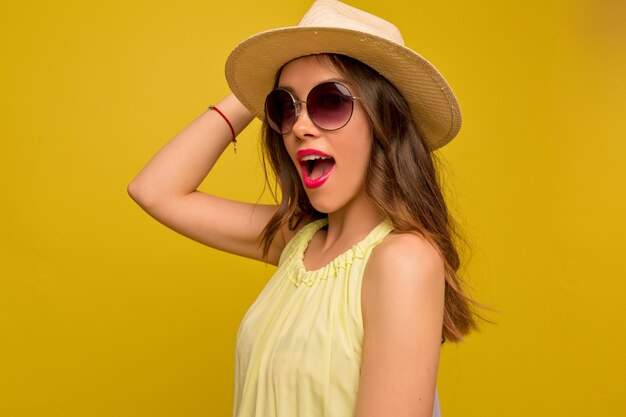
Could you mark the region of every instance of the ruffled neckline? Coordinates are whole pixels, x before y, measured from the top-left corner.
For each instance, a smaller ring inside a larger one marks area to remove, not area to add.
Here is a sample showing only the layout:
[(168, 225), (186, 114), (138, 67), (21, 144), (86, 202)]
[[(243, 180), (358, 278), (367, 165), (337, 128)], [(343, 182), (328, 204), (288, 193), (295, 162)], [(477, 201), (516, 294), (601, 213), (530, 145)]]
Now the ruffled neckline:
[(341, 271), (349, 268), (356, 259), (364, 259), (371, 248), (380, 242), (387, 234), (393, 230), (393, 226), (390, 220), (386, 219), (375, 227), (360, 241), (354, 244), (351, 248), (340, 254), (323, 267), (315, 270), (306, 270), (304, 263), (304, 255), (314, 235), (322, 228), (328, 224), (328, 219), (324, 218), (312, 222), (302, 228), (294, 238), (294, 245), (291, 249), (289, 258), (287, 260), (287, 278), (297, 287), (303, 284), (312, 287), (315, 283), (332, 278), (336, 278)]

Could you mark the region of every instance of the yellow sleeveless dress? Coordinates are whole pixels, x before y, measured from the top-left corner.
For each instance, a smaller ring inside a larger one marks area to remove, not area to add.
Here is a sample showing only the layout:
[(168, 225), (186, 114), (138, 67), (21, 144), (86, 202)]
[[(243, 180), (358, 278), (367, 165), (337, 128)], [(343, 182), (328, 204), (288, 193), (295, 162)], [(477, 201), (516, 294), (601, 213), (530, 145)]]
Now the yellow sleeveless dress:
[(303, 262), (304, 252), (315, 233), (327, 224), (327, 219), (321, 219), (306, 225), (289, 242), (281, 254), (277, 270), (243, 318), (237, 336), (235, 369), (234, 417), (354, 417), (359, 378), (363, 335), (364, 331), (361, 310), (361, 285), (364, 269), (372, 251), (393, 229), (391, 222), (386, 220), (379, 224), (362, 240), (322, 268), (314, 271), (306, 271)]

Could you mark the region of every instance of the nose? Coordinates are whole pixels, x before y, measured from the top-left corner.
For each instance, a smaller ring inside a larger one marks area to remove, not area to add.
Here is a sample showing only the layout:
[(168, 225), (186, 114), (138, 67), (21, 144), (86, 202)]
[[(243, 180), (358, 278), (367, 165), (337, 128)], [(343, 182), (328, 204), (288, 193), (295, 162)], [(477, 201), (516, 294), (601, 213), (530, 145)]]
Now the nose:
[(300, 100), (296, 102), (296, 119), (292, 128), (292, 130), (297, 138), (302, 140), (308, 137), (315, 137), (319, 135), (319, 130), (315, 124), (312, 121), (305, 106), (306, 106), (306, 101)]

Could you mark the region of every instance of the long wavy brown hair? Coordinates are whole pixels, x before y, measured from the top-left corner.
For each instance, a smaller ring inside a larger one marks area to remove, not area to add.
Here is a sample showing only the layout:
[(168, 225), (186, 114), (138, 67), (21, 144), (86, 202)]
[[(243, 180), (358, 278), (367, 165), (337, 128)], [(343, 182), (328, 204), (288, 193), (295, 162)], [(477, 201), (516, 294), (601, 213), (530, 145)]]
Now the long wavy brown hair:
[[(460, 260), (456, 245), (460, 240), (455, 223), (448, 209), (441, 189), (435, 157), (424, 142), (414, 121), (408, 105), (398, 90), (386, 79), (368, 66), (348, 56), (332, 54), (322, 54), (317, 57), (334, 65), (354, 87), (368, 116), (373, 133), (371, 155), (365, 182), (366, 191), (380, 212), (391, 220), (396, 231), (420, 234), (436, 247), (445, 261), (445, 298), (443, 328), (443, 339), (456, 342), (476, 327), (476, 315), (470, 306), (477, 304), (464, 293), (458, 273)], [(313, 209), (297, 172), (285, 148), (282, 136), (271, 129), (268, 124), (264, 122), (263, 141), (265, 174), (271, 191), (278, 203), (278, 209), (262, 233), (261, 240), (266, 257), (271, 243), (282, 226), (287, 223), (292, 231), (300, 222), (327, 216)], [(267, 163), (275, 174), (275, 183), (270, 185)], [(280, 71), (276, 76), (276, 86), (280, 75)], [(280, 190), (280, 203), (277, 197)]]

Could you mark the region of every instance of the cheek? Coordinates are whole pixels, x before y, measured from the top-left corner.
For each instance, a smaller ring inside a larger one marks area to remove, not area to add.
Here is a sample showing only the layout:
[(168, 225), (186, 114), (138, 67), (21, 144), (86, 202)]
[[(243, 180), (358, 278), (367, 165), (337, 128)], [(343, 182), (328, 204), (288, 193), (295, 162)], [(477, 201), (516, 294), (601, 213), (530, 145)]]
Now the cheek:
[(354, 135), (356, 144), (359, 151), (355, 153), (355, 157), (356, 155), (362, 169), (365, 170), (369, 164), (371, 154), (371, 150), (373, 139), (373, 135), (371, 130), (370, 125), (365, 116), (363, 116), (360, 124), (357, 124), (358, 128)]
[(368, 131), (366, 132), (355, 132), (355, 136), (353, 138), (359, 137), (360, 139), (354, 141), (346, 153), (349, 157), (347, 167), (350, 174), (350, 182), (355, 186), (361, 186), (365, 180), (368, 167), (370, 162), (371, 146), (371, 136)]
[(283, 145), (289, 157), (292, 162), (296, 167), (298, 166), (297, 162), (295, 158), (295, 140), (289, 139), (291, 138), (288, 137), (292, 135), (288, 135), (287, 137), (283, 137)]

